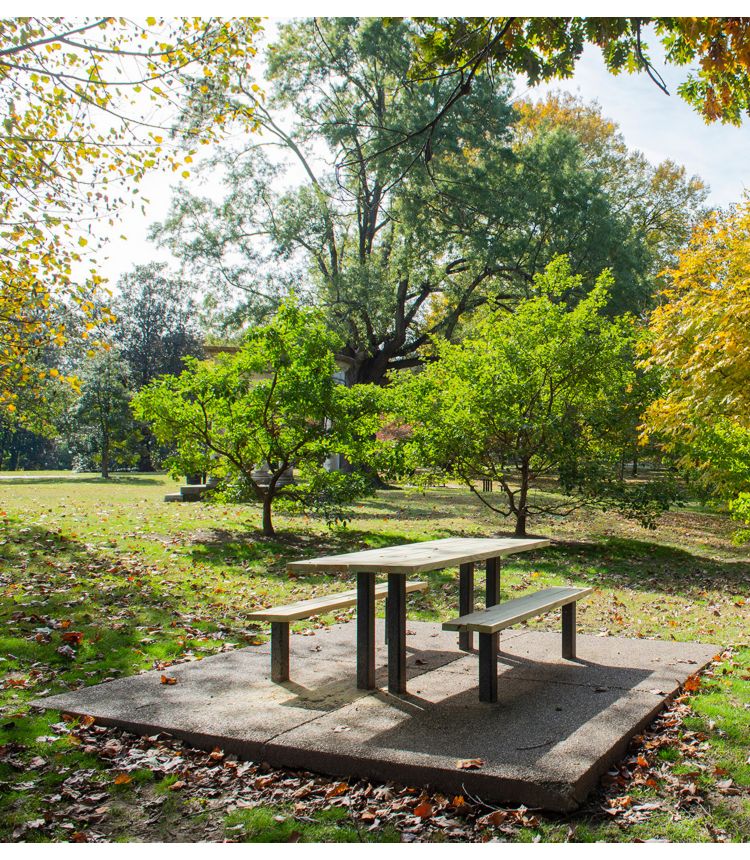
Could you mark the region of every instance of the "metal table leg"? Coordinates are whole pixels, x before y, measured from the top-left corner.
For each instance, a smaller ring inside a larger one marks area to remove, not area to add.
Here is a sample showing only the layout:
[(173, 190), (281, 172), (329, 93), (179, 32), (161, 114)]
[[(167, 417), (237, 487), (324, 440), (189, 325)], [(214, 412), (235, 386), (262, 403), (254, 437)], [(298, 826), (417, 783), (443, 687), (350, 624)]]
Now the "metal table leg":
[(357, 688), (362, 689), (375, 689), (375, 574), (367, 572), (357, 572)]
[[(459, 615), (464, 616), (474, 611), (474, 563), (466, 563), (459, 566)], [(459, 649), (465, 651), (470, 651), (473, 647), (473, 632), (459, 632)]]
[(388, 690), (394, 694), (402, 694), (406, 692), (406, 576), (399, 574), (388, 574), (388, 597), (386, 611), (386, 624), (388, 644)]

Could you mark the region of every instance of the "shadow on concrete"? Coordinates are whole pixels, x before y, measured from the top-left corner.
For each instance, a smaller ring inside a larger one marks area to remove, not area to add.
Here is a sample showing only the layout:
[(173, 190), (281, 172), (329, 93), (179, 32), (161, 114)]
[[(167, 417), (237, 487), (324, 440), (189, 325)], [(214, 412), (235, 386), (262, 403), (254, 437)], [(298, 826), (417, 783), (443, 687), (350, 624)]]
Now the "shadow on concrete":
[[(434, 756), (437, 737), (441, 755), (461, 759), (480, 756), (490, 747), (495, 765), (528, 765), (605, 712), (616, 707), (628, 692), (637, 689), (651, 674), (642, 667), (618, 667), (577, 660), (565, 665), (538, 661), (501, 653), (498, 702), (491, 705), (478, 702), (478, 676), (461, 679), (461, 688), (451, 695), (433, 701), (414, 692), (396, 698), (382, 691), (375, 693), (410, 718), (372, 736), (369, 741), (374, 747), (405, 750)], [(410, 675), (410, 688), (419, 688), (419, 677)], [(452, 681), (444, 675), (442, 686), (449, 689)], [(502, 743), (495, 742), (500, 732), (505, 736)], [(596, 678), (606, 678), (606, 683), (596, 684)], [(572, 667), (578, 667), (581, 674), (569, 672)], [(490, 729), (494, 716), (496, 724), (495, 733)]]

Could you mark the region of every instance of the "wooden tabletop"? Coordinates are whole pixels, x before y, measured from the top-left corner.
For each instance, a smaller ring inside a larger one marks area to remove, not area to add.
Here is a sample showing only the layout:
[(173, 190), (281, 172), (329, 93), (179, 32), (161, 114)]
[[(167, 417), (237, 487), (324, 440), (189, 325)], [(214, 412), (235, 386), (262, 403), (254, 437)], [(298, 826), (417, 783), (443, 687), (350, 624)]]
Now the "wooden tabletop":
[(447, 538), (442, 539), (322, 557), (288, 563), (288, 570), (298, 573), (322, 571), (392, 573), (408, 575), (487, 559), (547, 547), (551, 541), (541, 538)]

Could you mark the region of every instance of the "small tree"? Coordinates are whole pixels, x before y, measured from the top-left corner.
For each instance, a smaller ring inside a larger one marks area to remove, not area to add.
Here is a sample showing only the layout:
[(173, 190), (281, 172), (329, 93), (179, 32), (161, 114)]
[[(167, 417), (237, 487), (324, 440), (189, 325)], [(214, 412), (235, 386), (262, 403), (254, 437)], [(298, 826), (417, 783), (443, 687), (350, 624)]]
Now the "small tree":
[[(315, 503), (315, 495), (330, 511), (331, 493), (339, 498), (363, 486), (359, 476), (329, 476), (324, 462), (335, 452), (356, 459), (371, 445), (377, 420), (374, 410), (374, 393), (364, 388), (348, 389), (334, 381), (336, 337), (327, 328), (319, 312), (286, 302), (269, 324), (250, 331), (239, 353), (219, 356), (216, 361), (186, 360), (187, 369), (178, 376), (169, 375), (153, 381), (134, 398), (134, 410), (137, 418), (150, 422), (157, 439), (178, 446), (171, 465), (179, 473), (208, 471), (220, 478), (239, 480), (262, 505), (263, 534), (273, 535), (272, 507), (276, 499), (285, 498), (300, 503)], [(289, 470), (295, 470), (295, 484), (284, 483)]]
[(109, 478), (113, 463), (131, 465), (133, 433), (137, 432), (130, 411), (130, 381), (126, 364), (121, 354), (113, 350), (108, 352), (103, 351), (86, 360), (79, 371), (81, 379), (81, 394), (70, 415), (70, 434), (72, 438), (72, 447), (78, 454), (98, 465), (102, 478)]
[[(591, 293), (571, 308), (561, 297), (576, 294), (581, 280), (571, 274), (567, 258), (557, 258), (535, 281), (537, 296), (520, 303), (514, 313), (498, 312), (484, 313), (461, 344), (437, 343), (435, 360), (417, 375), (400, 374), (392, 394), (394, 414), (412, 429), (405, 443), (408, 463), (461, 480), (492, 510), (515, 519), (515, 535), (525, 536), (529, 516), (540, 513), (563, 513), (583, 504), (597, 502), (650, 511), (654, 502), (653, 493), (628, 493), (621, 477), (622, 422), (629, 419), (620, 406), (635, 382), (633, 321), (628, 315), (612, 320), (604, 314), (612, 278), (603, 272)], [(566, 499), (535, 498), (530, 491), (543, 476), (557, 476)], [(506, 499), (501, 507), (495, 496), (479, 493), (474, 484), (480, 476), (498, 482)]]
[[(197, 310), (189, 292), (182, 281), (170, 275), (165, 264), (152, 263), (145, 265), (138, 265), (118, 280), (120, 295), (113, 305), (117, 320), (113, 333), (113, 340), (117, 343), (128, 366), (134, 390), (138, 390), (158, 376), (169, 373), (176, 374), (183, 370), (183, 356), (188, 355), (203, 358), (203, 350), (196, 321)], [(136, 428), (138, 440), (138, 467), (140, 471), (153, 471), (157, 462), (167, 454), (167, 450), (160, 450), (145, 424)]]

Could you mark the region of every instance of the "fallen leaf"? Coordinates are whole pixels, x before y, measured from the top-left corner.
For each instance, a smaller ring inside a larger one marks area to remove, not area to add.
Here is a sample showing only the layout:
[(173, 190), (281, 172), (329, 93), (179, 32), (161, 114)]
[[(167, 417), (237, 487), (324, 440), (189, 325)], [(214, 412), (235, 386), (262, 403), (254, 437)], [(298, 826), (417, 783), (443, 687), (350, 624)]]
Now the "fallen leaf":
[(114, 782), (115, 785), (122, 785), (130, 783), (134, 779), (131, 775), (124, 773), (120, 773), (115, 777)]
[(161, 675), (161, 684), (166, 685), (173, 685), (177, 684), (177, 679), (166, 675)]
[(498, 826), (507, 821), (510, 816), (510, 812), (503, 810), (496, 810), (479, 819), (477, 823), (482, 826)]
[(349, 786), (347, 782), (342, 782), (333, 786), (326, 794), (326, 798), (336, 797), (344, 793), (348, 790)]
[(456, 761), (456, 767), (459, 769), (477, 769), (481, 768), (484, 764), (484, 760), (477, 758), (470, 759), (464, 759)]
[(685, 681), (683, 685), (684, 689), (689, 692), (693, 692), (699, 689), (701, 685), (701, 679), (696, 675), (690, 675)]
[(424, 801), (418, 805), (414, 809), (414, 814), (420, 818), (425, 819), (430, 818), (433, 813), (433, 807), (428, 801)]

